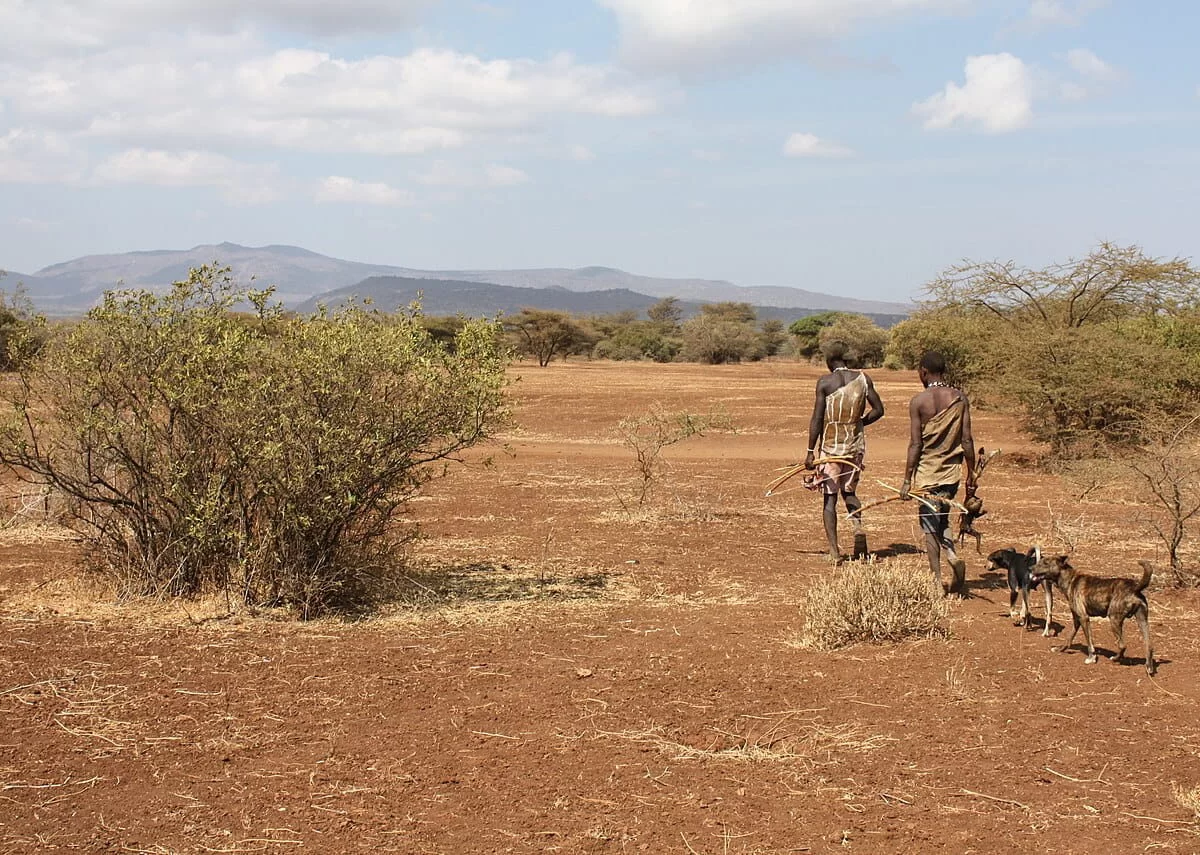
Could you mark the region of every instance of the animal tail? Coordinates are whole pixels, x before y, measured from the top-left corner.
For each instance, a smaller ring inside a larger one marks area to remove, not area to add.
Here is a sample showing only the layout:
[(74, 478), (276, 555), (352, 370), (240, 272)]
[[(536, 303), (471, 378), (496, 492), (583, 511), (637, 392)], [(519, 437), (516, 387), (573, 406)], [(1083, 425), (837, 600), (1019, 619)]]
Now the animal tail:
[(1139, 563), (1143, 569), (1143, 574), (1137, 589), (1139, 593), (1149, 586), (1153, 572), (1153, 566), (1148, 560), (1140, 560)]

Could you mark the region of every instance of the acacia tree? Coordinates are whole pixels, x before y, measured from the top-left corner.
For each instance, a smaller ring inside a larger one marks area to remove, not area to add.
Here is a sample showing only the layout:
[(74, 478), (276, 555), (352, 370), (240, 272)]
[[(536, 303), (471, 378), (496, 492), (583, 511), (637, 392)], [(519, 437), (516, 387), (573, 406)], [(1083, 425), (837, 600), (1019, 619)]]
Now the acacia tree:
[(764, 356), (774, 356), (779, 354), (787, 340), (787, 335), (784, 329), (783, 321), (776, 318), (769, 318), (762, 321), (759, 328), (759, 337)]
[(647, 315), (650, 321), (659, 326), (664, 334), (673, 333), (677, 331), (682, 320), (683, 313), (679, 298), (672, 296), (668, 296), (658, 301), (647, 310)]
[(763, 357), (763, 344), (752, 323), (725, 319), (713, 314), (702, 314), (686, 321), (682, 326), (682, 346), (681, 355), (685, 360), (713, 364), (735, 363), (744, 360), (755, 360)]
[(505, 328), (512, 332), (519, 352), (536, 358), (540, 367), (545, 367), (557, 356), (565, 356), (589, 345), (591, 341), (587, 330), (566, 312), (532, 308), (525, 308), (505, 323)]
[(820, 347), (820, 334), (823, 329), (843, 318), (849, 316), (849, 313), (834, 311), (826, 311), (813, 314), (793, 321), (788, 327), (788, 331), (794, 338), (793, 348), (797, 356), (810, 360), (818, 354)]
[(1137, 440), (1138, 415), (1148, 407), (1169, 410), (1188, 406), (1198, 398), (1190, 364), (1157, 334), (1159, 320), (1195, 308), (1200, 300), (1200, 275), (1186, 260), (1149, 258), (1139, 248), (1103, 243), (1088, 256), (1034, 270), (1009, 262), (967, 263), (951, 268), (928, 286), (927, 313), (946, 319), (990, 319), (988, 338), (973, 345), (990, 350), (997, 392), (1014, 400), (1021, 408), (1024, 426), (1035, 438), (1048, 442), (1057, 456), (1074, 454), (1100, 440), (1123, 443)]

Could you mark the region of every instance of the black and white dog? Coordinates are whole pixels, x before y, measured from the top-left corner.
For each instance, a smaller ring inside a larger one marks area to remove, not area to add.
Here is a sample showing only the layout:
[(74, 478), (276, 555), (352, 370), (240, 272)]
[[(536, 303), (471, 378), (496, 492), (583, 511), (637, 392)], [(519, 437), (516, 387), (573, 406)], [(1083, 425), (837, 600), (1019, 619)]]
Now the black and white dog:
[[(1010, 618), (1016, 619), (1016, 625), (1030, 628), (1030, 618), (1029, 595), (1031, 590), (1043, 584), (1041, 579), (1033, 580), (1032, 569), (1041, 559), (1039, 547), (1033, 547), (1025, 554), (1011, 548), (996, 550), (988, 556), (988, 570), (993, 571), (1003, 568), (1007, 573), (1007, 581), (1010, 593)], [(1052, 610), (1053, 586), (1047, 583), (1043, 585), (1046, 609), (1045, 626), (1042, 635), (1048, 638), (1052, 633)], [(1019, 613), (1017, 609), (1018, 595), (1021, 601)]]

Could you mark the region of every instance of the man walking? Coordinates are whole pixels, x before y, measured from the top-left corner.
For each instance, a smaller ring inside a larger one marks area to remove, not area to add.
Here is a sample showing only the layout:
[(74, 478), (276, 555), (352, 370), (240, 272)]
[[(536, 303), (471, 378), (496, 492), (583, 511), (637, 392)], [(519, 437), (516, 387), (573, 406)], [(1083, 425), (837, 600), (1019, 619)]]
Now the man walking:
[(821, 489), (824, 498), (823, 519), (831, 559), (835, 565), (842, 562), (837, 533), (837, 506), (840, 493), (848, 513), (852, 514), (855, 528), (853, 559), (866, 558), (867, 546), (860, 515), (853, 513), (862, 507), (856, 492), (865, 457), (865, 427), (883, 417), (884, 408), (872, 381), (865, 373), (847, 366), (846, 346), (839, 342), (831, 342), (825, 349), (829, 373), (818, 379), (809, 430), (808, 448), (805, 467), (815, 472), (806, 482), (810, 489)]
[(921, 490), (924, 500), (919, 507), (919, 523), (924, 534), (929, 565), (935, 581), (941, 584), (940, 561), (944, 549), (953, 575), (948, 593), (965, 596), (965, 562), (957, 556), (948, 531), (950, 506), (947, 500), (954, 499), (963, 476), (962, 467), (966, 463), (965, 494), (968, 499), (975, 494), (975, 468), (976, 456), (972, 434), (969, 400), (963, 392), (945, 381), (946, 363), (941, 354), (930, 350), (923, 355), (917, 371), (924, 390), (912, 398), (910, 405), (910, 436), (901, 499), (909, 499), (911, 489)]

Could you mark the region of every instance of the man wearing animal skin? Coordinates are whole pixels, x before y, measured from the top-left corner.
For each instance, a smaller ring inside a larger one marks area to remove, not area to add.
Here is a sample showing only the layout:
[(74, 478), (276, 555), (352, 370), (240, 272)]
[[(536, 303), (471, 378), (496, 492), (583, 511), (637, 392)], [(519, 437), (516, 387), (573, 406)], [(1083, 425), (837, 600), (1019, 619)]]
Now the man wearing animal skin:
[(823, 520), (831, 561), (837, 565), (843, 560), (838, 544), (837, 509), (839, 492), (855, 524), (853, 559), (866, 558), (867, 545), (860, 514), (854, 513), (862, 507), (856, 489), (864, 463), (866, 445), (864, 428), (884, 416), (884, 407), (872, 381), (865, 372), (850, 367), (847, 363), (847, 348), (842, 342), (831, 342), (824, 348), (829, 372), (818, 380), (810, 426), (805, 468), (815, 470), (806, 480), (806, 486), (824, 493)]
[(948, 536), (950, 500), (954, 498), (963, 476), (962, 467), (966, 463), (965, 484), (966, 498), (974, 497), (976, 456), (971, 427), (970, 405), (966, 395), (945, 380), (946, 364), (941, 354), (930, 350), (922, 356), (917, 372), (924, 388), (910, 401), (910, 435), (904, 479), (900, 493), (901, 499), (911, 499), (910, 489), (920, 492), (919, 523), (924, 534), (929, 565), (935, 581), (941, 584), (940, 561), (944, 550), (953, 576), (948, 593), (965, 597), (965, 562), (956, 555), (952, 538)]

